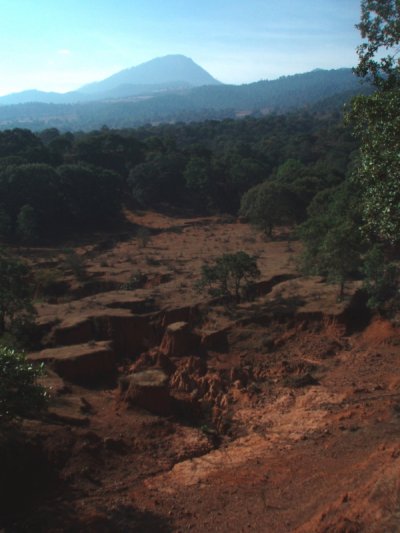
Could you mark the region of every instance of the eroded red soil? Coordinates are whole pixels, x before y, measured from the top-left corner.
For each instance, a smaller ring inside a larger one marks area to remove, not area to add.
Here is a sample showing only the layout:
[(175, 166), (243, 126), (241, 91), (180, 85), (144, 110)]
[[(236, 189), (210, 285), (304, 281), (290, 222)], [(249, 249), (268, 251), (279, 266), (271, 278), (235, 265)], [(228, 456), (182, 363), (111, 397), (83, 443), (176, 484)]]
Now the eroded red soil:
[[(345, 301), (337, 303), (337, 288), (316, 279), (299, 278), (295, 267), (300, 245), (282, 240), (267, 242), (247, 225), (220, 219), (173, 219), (156, 214), (129, 215), (131, 221), (152, 230), (147, 246), (128, 233), (121, 242), (99, 242), (78, 248), (87, 269), (86, 280), (78, 281), (67, 272), (68, 290), (63, 296), (38, 304), (38, 321), (42, 328), (44, 347), (30, 357), (47, 361), (49, 371), (43, 382), (52, 388), (52, 404), (45, 420), (23, 422), (21, 433), (9, 437), (8, 458), (2, 460), (8, 487), (3, 523), (4, 531), (167, 532), (391, 532), (400, 531), (400, 332), (393, 323), (369, 317), (355, 284), (349, 285)], [(196, 292), (194, 285), (204, 261), (238, 249), (257, 255), (261, 275), (253, 300), (230, 311)], [(143, 401), (118, 389), (118, 378), (157, 368), (167, 376), (171, 404), (163, 415), (151, 413), (134, 403)], [(64, 252), (36, 251), (35, 268), (59, 267)], [(147, 275), (140, 288), (126, 290), (133, 271)]]

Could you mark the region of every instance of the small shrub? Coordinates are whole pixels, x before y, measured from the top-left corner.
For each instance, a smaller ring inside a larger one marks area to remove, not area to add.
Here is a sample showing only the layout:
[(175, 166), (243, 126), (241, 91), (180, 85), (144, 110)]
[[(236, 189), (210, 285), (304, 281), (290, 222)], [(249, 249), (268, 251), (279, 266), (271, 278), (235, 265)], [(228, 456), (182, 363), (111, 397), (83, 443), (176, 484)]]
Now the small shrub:
[(146, 274), (143, 273), (139, 270), (131, 275), (129, 281), (126, 283), (121, 285), (121, 289), (124, 290), (134, 290), (143, 287), (147, 281), (148, 278)]
[(31, 417), (35, 416), (46, 407), (48, 396), (46, 390), (41, 386), (37, 384), (37, 379), (43, 370), (42, 366), (37, 367), (26, 361), (25, 355), (7, 346), (0, 346), (0, 421), (10, 420), (19, 417)]
[(34, 276), (35, 294), (35, 298), (44, 299), (45, 302), (63, 295), (67, 292), (69, 285), (64, 279), (62, 273), (58, 270), (54, 268), (46, 268), (36, 272)]
[(141, 248), (145, 248), (149, 242), (151, 237), (151, 233), (150, 230), (144, 227), (142, 227), (137, 230), (136, 234), (137, 240), (138, 238), (139, 245)]
[(174, 226), (169, 228), (165, 231), (171, 232), (177, 234), (181, 234), (183, 233), (185, 228), (182, 226)]
[(35, 210), (29, 205), (24, 205), (20, 210), (17, 219), (17, 234), (22, 243), (29, 244), (33, 244), (38, 240), (39, 236), (39, 230), (37, 220), (37, 216)]
[(152, 257), (146, 257), (146, 263), (150, 266), (159, 266), (161, 265), (161, 261)]
[(364, 287), (368, 294), (369, 298), (367, 304), (372, 309), (387, 313), (390, 315), (397, 311), (400, 306), (400, 296), (399, 292), (400, 276), (400, 270), (398, 264), (386, 260), (382, 247), (378, 245), (374, 245), (368, 252), (364, 259), (363, 272), (366, 277), (364, 283)]
[(3, 336), (1, 340), (6, 342), (4, 343), (23, 350), (35, 350), (40, 349), (40, 341), (41, 337), (40, 328), (35, 322), (35, 315), (33, 313), (19, 316), (13, 320), (7, 332)]
[(66, 255), (64, 262), (65, 266), (69, 271), (70, 269), (78, 281), (84, 281), (87, 277), (87, 273), (85, 263), (83, 258), (79, 255), (72, 251)]
[(11, 256), (0, 250), (0, 336), (5, 333), (9, 332), (17, 323), (23, 323), (32, 322), (35, 312), (32, 302), (32, 297), (33, 293), (31, 279), (31, 274), (27, 265), (20, 260)]

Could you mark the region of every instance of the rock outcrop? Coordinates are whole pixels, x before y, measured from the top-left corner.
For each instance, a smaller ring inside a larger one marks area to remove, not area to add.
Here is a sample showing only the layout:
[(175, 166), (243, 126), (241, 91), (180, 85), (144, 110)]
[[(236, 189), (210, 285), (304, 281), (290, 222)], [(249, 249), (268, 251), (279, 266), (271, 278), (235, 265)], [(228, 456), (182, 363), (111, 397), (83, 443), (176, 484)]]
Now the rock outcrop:
[(162, 415), (168, 415), (172, 413), (172, 399), (169, 392), (168, 381), (168, 376), (161, 369), (147, 370), (121, 377), (119, 381), (120, 398), (129, 404), (135, 406), (145, 409), (155, 414)]
[(166, 329), (161, 343), (160, 350), (164, 355), (171, 357), (178, 357), (190, 355), (197, 352), (200, 342), (199, 336), (192, 332), (188, 323), (186, 322), (176, 322), (169, 325)]
[(204, 349), (218, 352), (225, 353), (229, 351), (229, 346), (227, 332), (228, 334), (228, 327), (220, 330), (214, 331), (207, 331), (203, 332), (201, 339), (201, 344)]
[(44, 362), (60, 376), (65, 379), (72, 382), (82, 384), (98, 383), (100, 381), (108, 381), (114, 374), (116, 370), (116, 356), (111, 343), (106, 341), (69, 346), (58, 348), (46, 349), (39, 352), (28, 355), (27, 359), (32, 362)]

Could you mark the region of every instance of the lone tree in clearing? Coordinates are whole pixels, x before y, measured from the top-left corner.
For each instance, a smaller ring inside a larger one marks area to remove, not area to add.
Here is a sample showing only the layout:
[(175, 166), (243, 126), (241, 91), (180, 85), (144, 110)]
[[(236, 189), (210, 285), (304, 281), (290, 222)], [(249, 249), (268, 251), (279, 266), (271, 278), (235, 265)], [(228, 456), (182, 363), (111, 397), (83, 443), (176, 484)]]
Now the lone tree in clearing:
[(207, 286), (209, 294), (213, 296), (219, 296), (226, 297), (238, 303), (243, 297), (252, 280), (256, 279), (260, 274), (255, 257), (249, 255), (242, 251), (232, 254), (224, 254), (216, 259), (214, 265), (203, 265), (202, 270), (202, 276), (197, 286), (201, 289)]

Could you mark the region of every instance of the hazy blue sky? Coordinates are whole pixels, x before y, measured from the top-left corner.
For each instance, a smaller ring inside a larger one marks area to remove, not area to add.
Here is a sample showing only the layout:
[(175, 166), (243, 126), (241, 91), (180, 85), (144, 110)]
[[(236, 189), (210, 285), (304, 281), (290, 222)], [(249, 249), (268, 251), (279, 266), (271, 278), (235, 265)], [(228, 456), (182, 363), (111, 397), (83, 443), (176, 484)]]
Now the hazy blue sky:
[(334, 68), (354, 66), (356, 59), (355, 49), (360, 39), (354, 26), (359, 20), (360, 0), (0, 0), (0, 94), (35, 88), (43, 90), (69, 91), (89, 82), (101, 79), (118, 71), (164, 55), (177, 53), (189, 56), (222, 82), (229, 83), (241, 83), (275, 78), (282, 75), (308, 71), (317, 68)]

